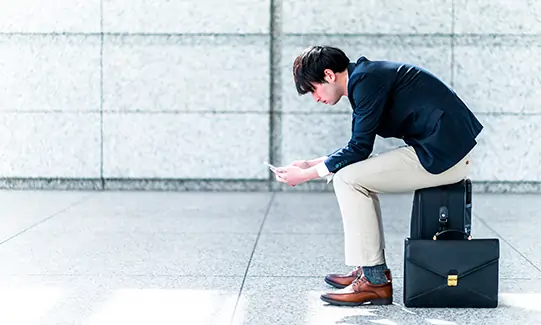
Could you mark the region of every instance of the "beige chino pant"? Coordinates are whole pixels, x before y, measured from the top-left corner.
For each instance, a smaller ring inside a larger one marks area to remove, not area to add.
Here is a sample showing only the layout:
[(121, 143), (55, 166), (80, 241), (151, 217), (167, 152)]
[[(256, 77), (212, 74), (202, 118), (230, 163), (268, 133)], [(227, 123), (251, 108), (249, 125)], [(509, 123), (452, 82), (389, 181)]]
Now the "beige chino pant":
[(384, 256), (385, 242), (383, 231), (381, 212), (377, 193), (394, 193), (407, 192), (422, 188), (436, 186), (458, 182), (466, 177), (470, 171), (471, 159), (469, 154), (453, 167), (440, 174), (432, 174), (426, 171), (421, 164), (412, 146), (404, 146), (370, 157), (363, 161), (349, 165), (341, 169), (335, 174), (333, 179), (334, 189), (342, 217), (344, 232), (345, 256), (345, 264), (351, 266), (374, 266), (385, 262)]

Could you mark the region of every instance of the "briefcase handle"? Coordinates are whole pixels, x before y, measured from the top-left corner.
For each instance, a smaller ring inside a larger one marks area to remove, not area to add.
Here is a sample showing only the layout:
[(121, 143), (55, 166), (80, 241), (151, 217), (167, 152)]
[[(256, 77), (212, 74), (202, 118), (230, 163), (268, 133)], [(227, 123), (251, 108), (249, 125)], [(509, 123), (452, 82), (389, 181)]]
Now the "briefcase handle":
[(437, 240), (437, 236), (438, 238), (439, 236), (449, 232), (458, 232), (464, 235), (464, 237), (471, 241), (472, 237), (472, 236), (467, 234), (466, 232), (455, 229), (446, 229), (446, 230), (435, 232), (437, 233), (433, 236), (433, 240)]

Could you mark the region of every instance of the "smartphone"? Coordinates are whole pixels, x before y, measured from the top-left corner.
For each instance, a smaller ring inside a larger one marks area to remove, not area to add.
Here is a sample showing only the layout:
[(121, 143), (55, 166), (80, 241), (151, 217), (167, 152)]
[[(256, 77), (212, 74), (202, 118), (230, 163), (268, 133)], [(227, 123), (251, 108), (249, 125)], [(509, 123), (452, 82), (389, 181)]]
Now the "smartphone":
[(278, 171), (278, 168), (271, 164), (265, 161), (264, 164), (268, 166), (270, 170), (274, 172), (275, 173), (279, 172)]

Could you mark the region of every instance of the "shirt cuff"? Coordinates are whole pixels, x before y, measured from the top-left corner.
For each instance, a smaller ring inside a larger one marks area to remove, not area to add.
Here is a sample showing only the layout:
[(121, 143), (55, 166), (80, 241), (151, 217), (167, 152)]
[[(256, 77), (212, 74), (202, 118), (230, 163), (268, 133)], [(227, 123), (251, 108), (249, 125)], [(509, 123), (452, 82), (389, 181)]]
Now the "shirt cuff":
[(316, 170), (317, 172), (319, 177), (324, 177), (330, 174), (330, 173), (327, 167), (324, 162), (322, 162), (316, 165)]

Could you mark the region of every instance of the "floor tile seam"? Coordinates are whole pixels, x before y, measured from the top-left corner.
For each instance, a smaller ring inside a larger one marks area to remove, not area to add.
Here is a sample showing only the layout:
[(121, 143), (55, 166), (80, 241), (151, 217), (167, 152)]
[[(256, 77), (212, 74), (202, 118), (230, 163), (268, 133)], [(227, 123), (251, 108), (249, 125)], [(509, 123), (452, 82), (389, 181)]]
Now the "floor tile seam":
[(233, 324), (240, 299), (242, 295), (245, 283), (252, 261), (254, 255), (260, 238), (266, 221), (270, 211), (275, 197), (277, 193), (273, 192), (270, 198), (262, 221), (256, 238), (254, 242), (253, 248), (249, 258), (239, 290), (237, 297), (231, 316), (230, 324)]
[(490, 226), (489, 226), (488, 222), (487, 222), (476, 213), (472, 213), (474, 217), (478, 218), (481, 223), (491, 231), (505, 243), (510, 246), (513, 250), (526, 260), (529, 263), (539, 272), (541, 273), (541, 269), (536, 265), (514, 246), (506, 239), (503, 236)]
[(29, 226), (21, 231), (10, 237), (0, 242), (0, 245), (4, 244), (9, 241), (28, 231), (63, 213), (87, 200), (91, 197), (95, 196), (96, 194), (97, 193), (92, 193), (86, 195), (78, 200), (75, 201), (70, 204), (62, 209), (59, 210), (55, 212), (41, 220)]

